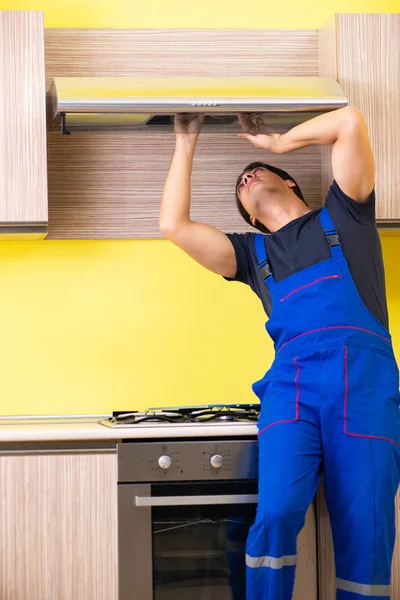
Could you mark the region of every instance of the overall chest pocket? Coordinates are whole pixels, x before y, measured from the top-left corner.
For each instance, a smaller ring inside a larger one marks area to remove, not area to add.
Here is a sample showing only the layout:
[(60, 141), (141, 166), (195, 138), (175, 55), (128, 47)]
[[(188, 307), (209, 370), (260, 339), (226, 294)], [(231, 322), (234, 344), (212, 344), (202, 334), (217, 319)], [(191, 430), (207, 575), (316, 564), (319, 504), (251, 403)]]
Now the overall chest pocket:
[[(276, 323), (290, 332), (301, 332), (329, 326), (342, 325), (347, 322), (347, 308), (346, 287), (339, 263), (332, 260), (328, 260), (293, 275), (275, 285), (273, 297), (272, 322), (268, 325), (273, 328)], [(269, 333), (274, 337), (274, 330)]]
[[(292, 296), (296, 294), (308, 293), (309, 291), (319, 293), (321, 286), (322, 282), (327, 282), (333, 280), (337, 280), (342, 279), (342, 275), (338, 274), (334, 274), (332, 275), (326, 275), (310, 281), (309, 283), (306, 283), (294, 289), (281, 298), (280, 299), (281, 303), (287, 300)], [(312, 286), (320, 284), (321, 285), (315, 289), (317, 290), (309, 290)], [(329, 289), (328, 293), (331, 294), (331, 292)]]
[(390, 442), (400, 447), (400, 412), (399, 371), (394, 357), (381, 352), (355, 346), (348, 345), (344, 347), (343, 366), (344, 393), (343, 404), (343, 423), (344, 433), (348, 436), (356, 438), (358, 437)]

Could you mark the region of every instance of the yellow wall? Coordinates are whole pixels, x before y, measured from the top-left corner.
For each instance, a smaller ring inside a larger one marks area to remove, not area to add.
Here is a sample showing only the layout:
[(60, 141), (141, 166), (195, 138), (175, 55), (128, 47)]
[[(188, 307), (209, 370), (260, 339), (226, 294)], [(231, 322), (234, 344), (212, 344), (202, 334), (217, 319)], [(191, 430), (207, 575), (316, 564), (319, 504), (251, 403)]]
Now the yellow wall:
[(283, 3), (261, 0), (253, 0), (249, 3), (237, 0), (203, 0), (195, 3), (191, 0), (148, 0), (144, 5), (131, 0), (55, 0), (0, 0), (0, 8), (9, 9), (22, 9), (45, 10), (45, 27), (134, 28), (287, 28), (305, 29), (319, 28), (334, 12), (400, 12), (400, 0), (328, 0), (324, 2), (320, 0), (287, 0)]
[[(254, 401), (249, 384), (264, 373), (272, 359), (272, 347), (263, 328), (264, 314), (259, 300), (245, 285), (228, 283), (203, 269), (168, 242), (154, 241), (0, 242), (0, 344), (1, 386), (0, 414), (40, 414), (109, 412), (114, 409), (142, 408), (153, 405)], [(267, 3), (256, 0), (250, 5), (226, 0), (217, 4), (208, 0), (194, 6), (189, 0), (152, 0), (139, 10), (128, 0), (102, 1), (0, 0), (0, 9), (43, 9), (47, 27), (213, 27), (318, 28), (333, 12), (397, 12), (400, 8), (398, 0), (307, 1), (287, 0), (281, 10), (277, 3)], [(400, 342), (400, 288), (397, 259), (400, 245), (398, 235), (382, 234), (392, 331), (396, 347)]]

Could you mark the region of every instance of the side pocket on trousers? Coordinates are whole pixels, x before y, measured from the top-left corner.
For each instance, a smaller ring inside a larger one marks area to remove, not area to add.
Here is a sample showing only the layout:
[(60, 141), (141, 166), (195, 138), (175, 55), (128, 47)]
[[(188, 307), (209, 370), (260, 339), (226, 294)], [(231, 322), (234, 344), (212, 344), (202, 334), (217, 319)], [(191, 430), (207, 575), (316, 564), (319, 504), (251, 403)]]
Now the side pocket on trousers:
[(350, 345), (344, 347), (343, 367), (344, 381), (343, 420), (344, 433), (349, 436), (388, 441), (400, 447), (400, 412), (399, 371), (395, 360), (392, 356), (373, 350)]
[(300, 383), (301, 368), (299, 364), (299, 358), (295, 357), (291, 362), (283, 362), (275, 366), (273, 376), (269, 381), (266, 391), (262, 399), (262, 404), (258, 426), (259, 436), (272, 427), (278, 425), (295, 422), (299, 419)]

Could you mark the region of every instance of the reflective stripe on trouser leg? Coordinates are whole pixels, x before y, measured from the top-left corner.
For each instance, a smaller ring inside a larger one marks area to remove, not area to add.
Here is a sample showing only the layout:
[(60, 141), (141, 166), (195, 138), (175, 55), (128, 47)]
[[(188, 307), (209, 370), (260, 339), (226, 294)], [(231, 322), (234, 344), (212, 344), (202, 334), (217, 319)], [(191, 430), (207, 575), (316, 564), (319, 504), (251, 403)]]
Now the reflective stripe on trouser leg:
[(391, 585), (374, 585), (362, 584), (337, 578), (336, 581), (336, 585), (338, 590), (346, 591), (355, 594), (369, 598), (370, 597), (390, 598), (391, 590)]
[(272, 569), (280, 569), (285, 566), (296, 566), (297, 555), (293, 555), (283, 556), (279, 558), (268, 556), (253, 557), (246, 554), (246, 566), (251, 568), (255, 568), (268, 567)]
[[(278, 568), (270, 566), (261, 566), (253, 567), (249, 565), (249, 560), (246, 556), (246, 600), (291, 600), (294, 586), (296, 569), (296, 565), (283, 565)], [(250, 557), (251, 561), (267, 562), (264, 560), (272, 558), (272, 562), (282, 560), (271, 557)]]

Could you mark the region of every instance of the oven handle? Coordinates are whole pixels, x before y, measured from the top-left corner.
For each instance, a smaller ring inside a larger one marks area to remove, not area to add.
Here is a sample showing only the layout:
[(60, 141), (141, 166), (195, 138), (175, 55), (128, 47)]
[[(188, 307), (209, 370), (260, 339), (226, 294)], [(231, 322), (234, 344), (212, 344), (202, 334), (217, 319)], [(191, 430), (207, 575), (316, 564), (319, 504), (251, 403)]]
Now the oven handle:
[(208, 505), (241, 504), (256, 504), (258, 501), (258, 494), (249, 494), (247, 495), (212, 495), (178, 496), (152, 497), (134, 496), (134, 500), (135, 506), (140, 507), (184, 506), (185, 505)]

